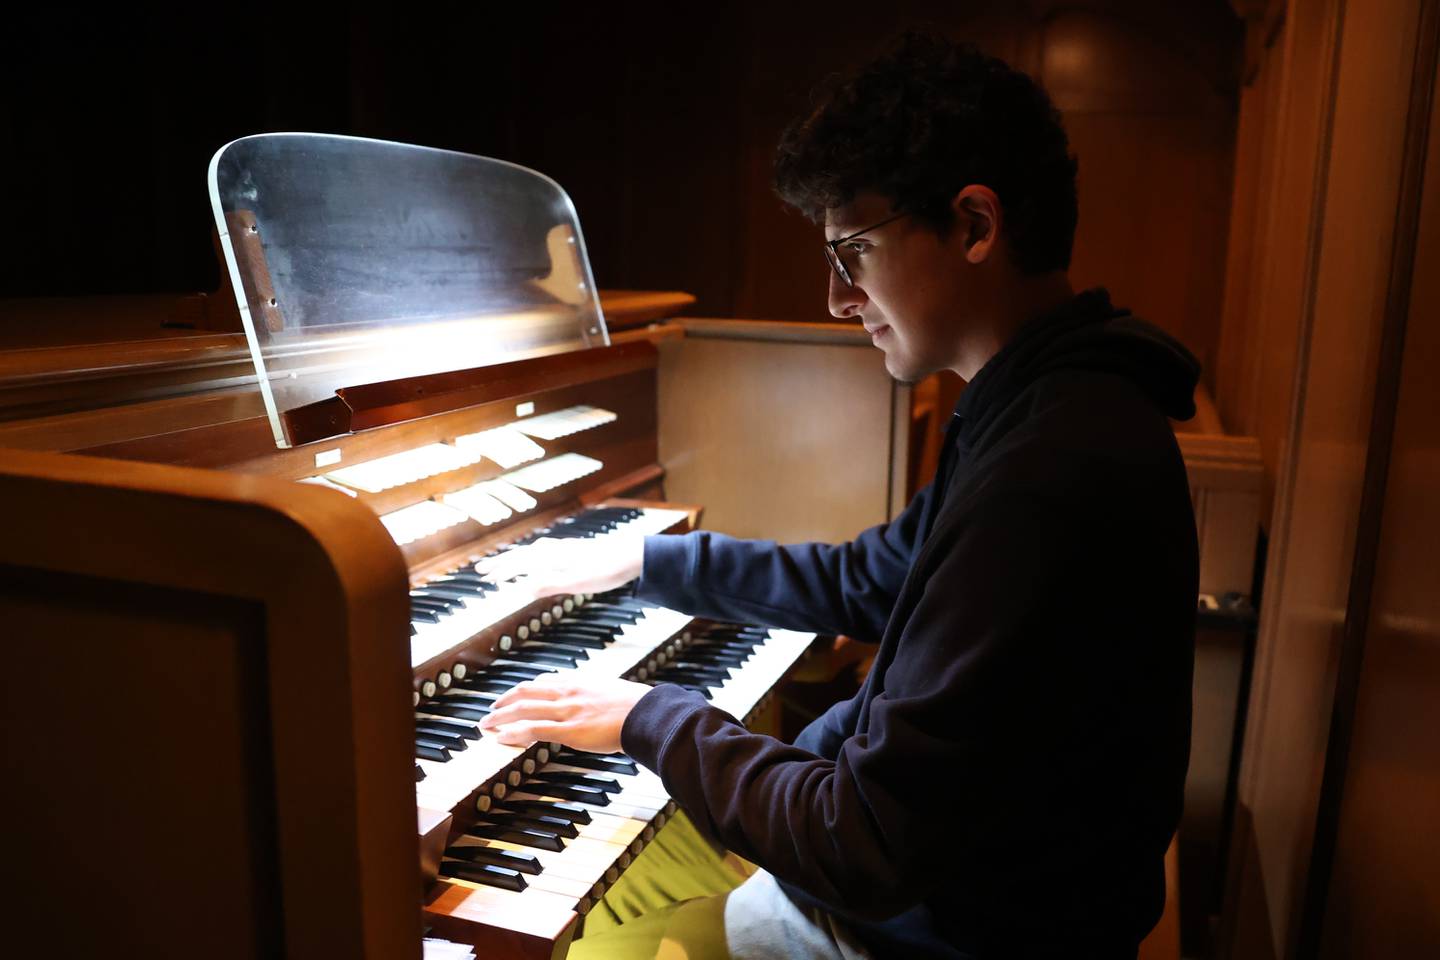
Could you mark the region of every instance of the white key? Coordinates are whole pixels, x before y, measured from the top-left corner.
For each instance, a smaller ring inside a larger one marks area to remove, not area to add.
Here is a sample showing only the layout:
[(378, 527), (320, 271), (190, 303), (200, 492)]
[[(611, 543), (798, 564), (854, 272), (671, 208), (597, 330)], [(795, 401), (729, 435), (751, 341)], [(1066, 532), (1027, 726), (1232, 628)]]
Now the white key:
[(752, 655), (732, 677), (718, 688), (711, 688), (711, 704), (743, 721), (762, 699), (804, 653), (815, 638), (816, 634), (776, 629), (768, 631), (767, 640), (756, 647)]

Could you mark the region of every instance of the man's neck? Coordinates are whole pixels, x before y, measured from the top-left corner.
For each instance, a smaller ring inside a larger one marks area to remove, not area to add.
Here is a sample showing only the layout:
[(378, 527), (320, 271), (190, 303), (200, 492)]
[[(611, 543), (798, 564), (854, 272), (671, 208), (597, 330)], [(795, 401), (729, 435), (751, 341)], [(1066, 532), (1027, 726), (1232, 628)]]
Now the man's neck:
[(988, 322), (984, 327), (968, 331), (961, 345), (958, 362), (951, 368), (968, 382), (992, 358), (996, 355), (1024, 324), (1035, 318), (1057, 309), (1075, 296), (1066, 272), (1057, 272), (1026, 278), (997, 292), (988, 313)]

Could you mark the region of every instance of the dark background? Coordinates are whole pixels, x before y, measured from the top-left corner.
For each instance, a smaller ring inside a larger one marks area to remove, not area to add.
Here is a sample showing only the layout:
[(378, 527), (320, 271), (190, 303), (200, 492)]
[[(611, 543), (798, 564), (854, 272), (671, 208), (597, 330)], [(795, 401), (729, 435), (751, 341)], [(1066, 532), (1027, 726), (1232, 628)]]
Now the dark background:
[(1167, 4), (1117, 0), (988, 2), (652, 4), (488, 4), (457, 11), (408, 7), (384, 13), (299, 14), (292, 9), (246, 6), (203, 13), (14, 11), (0, 42), (0, 156), (8, 194), (0, 250), (0, 298), (196, 292), (218, 286), (204, 171), (214, 150), (240, 135), (283, 130), (354, 134), (494, 156), (535, 167), (567, 187), (580, 214), (597, 281), (602, 288), (685, 289), (698, 297), (695, 315), (827, 320), (818, 229), (782, 207), (768, 187), (774, 142), (785, 121), (805, 108), (817, 79), (870, 57), (887, 37), (907, 24), (926, 23), (968, 40), (1042, 78), (1064, 113), (1081, 169), (1081, 223), (1073, 274), (1078, 285), (1100, 284), (1208, 357), (1218, 335), (1242, 34), (1225, 0)]

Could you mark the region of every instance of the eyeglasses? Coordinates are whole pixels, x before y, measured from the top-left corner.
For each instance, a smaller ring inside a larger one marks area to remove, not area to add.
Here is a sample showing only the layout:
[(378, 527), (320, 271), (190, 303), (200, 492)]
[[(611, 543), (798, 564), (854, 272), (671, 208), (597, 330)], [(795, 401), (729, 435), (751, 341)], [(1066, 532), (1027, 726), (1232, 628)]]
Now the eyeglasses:
[(824, 241), (826, 260), (839, 278), (846, 287), (853, 287), (853, 281), (843, 261), (838, 254), (839, 245), (909, 215), (910, 211), (901, 211), (877, 223), (848, 235), (829, 241)]

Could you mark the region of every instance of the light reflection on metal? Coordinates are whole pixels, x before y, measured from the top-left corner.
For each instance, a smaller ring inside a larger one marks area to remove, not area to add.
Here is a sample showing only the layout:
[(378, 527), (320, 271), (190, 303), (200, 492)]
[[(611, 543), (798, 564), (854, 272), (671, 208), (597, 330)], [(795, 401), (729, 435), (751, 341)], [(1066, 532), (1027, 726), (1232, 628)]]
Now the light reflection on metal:
[(497, 363), (609, 343), (574, 206), (559, 185), (535, 171), (493, 159), (382, 141), (314, 134), (272, 134), (242, 138), (220, 149), (210, 163), (209, 183), (217, 230), (277, 446), (289, 446), (283, 412), (329, 397), (344, 387), (491, 365)]

